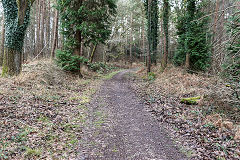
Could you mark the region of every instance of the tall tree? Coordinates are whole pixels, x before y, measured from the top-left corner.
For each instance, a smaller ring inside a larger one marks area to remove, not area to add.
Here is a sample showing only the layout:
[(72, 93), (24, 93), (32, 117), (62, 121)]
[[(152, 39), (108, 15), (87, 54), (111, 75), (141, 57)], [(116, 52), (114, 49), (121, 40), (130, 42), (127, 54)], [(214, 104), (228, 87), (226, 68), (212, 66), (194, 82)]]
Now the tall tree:
[(193, 20), (194, 20), (196, 8), (196, 0), (188, 0), (187, 3), (187, 19), (185, 27), (186, 27), (186, 33), (185, 46), (186, 56), (185, 67), (188, 69), (190, 69), (190, 50), (189, 46), (191, 42), (190, 37), (191, 36), (195, 36), (192, 33), (192, 25), (191, 25)]
[(47, 17), (46, 24), (46, 35), (45, 33), (46, 41), (47, 48), (46, 52), (49, 52), (50, 44), (50, 33), (51, 35), (50, 31), (50, 27), (51, 13), (51, 1), (49, 0), (47, 2), (47, 7), (46, 12), (47, 10), (46, 15), (47, 13), (46, 19)]
[(41, 25), (41, 0), (37, 0), (36, 3), (37, 3), (36, 8), (37, 8), (36, 17), (37, 24), (36, 35), (36, 45), (35, 43), (36, 47), (35, 50), (35, 54), (38, 55), (40, 51), (40, 41)]
[(109, 1), (101, 0), (100, 1), (94, 0), (90, 1), (78, 0), (69, 0), (61, 1), (63, 0), (58, 0), (58, 9), (60, 14), (61, 24), (61, 32), (64, 36), (64, 46), (63, 52), (58, 52), (61, 54), (57, 57), (60, 58), (58, 62), (64, 65), (62, 67), (68, 68), (69, 63), (64, 63), (59, 62), (62, 61), (61, 57), (68, 56), (69, 60), (75, 59), (75, 65), (72, 71), (80, 71), (80, 57), (83, 56), (82, 51), (82, 42), (86, 46), (93, 44), (95, 45), (99, 43), (104, 43), (109, 37), (111, 33), (110, 25), (111, 23), (111, 17), (115, 12), (116, 7), (115, 0), (107, 0)]
[(30, 12), (31, 6), (34, 1), (35, 0), (2, 0), (3, 10), (4, 8), (5, 26), (5, 45), (4, 50), (3, 69), (2, 74), (3, 76), (7, 76), (18, 75), (21, 71), (22, 65), (22, 61), (21, 59), (24, 40), (25, 34), (29, 21)]
[(51, 55), (51, 59), (54, 59), (55, 57), (55, 51), (57, 47), (58, 39), (58, 30), (59, 26), (58, 28), (59, 18), (59, 14), (58, 10), (55, 10), (55, 16), (53, 25), (52, 29), (53, 27), (53, 35), (52, 42)]
[(152, 41), (150, 40), (152, 40), (151, 35), (152, 35), (151, 31), (152, 33), (152, 26), (151, 28), (152, 23), (152, 19), (151, 21), (152, 17), (151, 10), (152, 0), (147, 0), (147, 10), (146, 8), (147, 12), (148, 28), (148, 56), (147, 67), (147, 71), (148, 73), (151, 72), (151, 55), (152, 43), (151, 45)]
[(163, 25), (164, 29), (165, 41), (164, 50), (164, 54), (162, 62), (162, 67), (165, 68), (166, 68), (168, 59), (169, 42), (169, 11), (170, 9), (169, 0), (162, 0), (164, 1), (163, 14)]
[(157, 62), (156, 57), (157, 53), (158, 37), (158, 21), (159, 17), (158, 2), (157, 0), (146, 0), (145, 3), (146, 15), (148, 24), (147, 31), (148, 31), (147, 36), (148, 34), (149, 51), (152, 56), (151, 57), (151, 62), (155, 63), (156, 64)]
[(2, 35), (1, 39), (0, 52), (0, 66), (2, 66), (4, 53), (4, 48), (5, 34), (5, 27), (4, 22), (4, 18), (3, 16), (2, 23)]
[(131, 30), (130, 31), (130, 64), (132, 65), (133, 60), (133, 56), (132, 53), (133, 55), (132, 50), (133, 36), (133, 13), (131, 13), (130, 20), (130, 26)]
[(46, 5), (45, 0), (41, 0), (40, 5), (41, 3), (41, 23), (40, 38), (40, 50), (39, 50), (41, 53), (41, 57), (43, 57), (44, 53), (43, 48), (44, 50), (44, 45), (45, 33), (44, 35), (45, 31), (45, 27), (46, 11)]
[(210, 41), (210, 36), (208, 27), (209, 23), (209, 19), (202, 10), (207, 5), (206, 1), (198, 3), (194, 0), (188, 0), (183, 2), (182, 12), (179, 12), (178, 17), (176, 28), (177, 28), (178, 42), (178, 47), (176, 52), (174, 56), (174, 62), (178, 65), (184, 65), (189, 70), (194, 70), (203, 71), (207, 69), (210, 65), (210, 45), (209, 39)]

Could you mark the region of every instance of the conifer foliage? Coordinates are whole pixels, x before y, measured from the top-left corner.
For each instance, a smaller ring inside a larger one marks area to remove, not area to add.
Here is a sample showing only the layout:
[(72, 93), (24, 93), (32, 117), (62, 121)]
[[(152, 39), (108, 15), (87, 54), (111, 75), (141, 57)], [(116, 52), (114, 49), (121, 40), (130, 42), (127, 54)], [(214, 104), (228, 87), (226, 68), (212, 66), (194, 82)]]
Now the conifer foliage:
[[(93, 0), (88, 1), (80, 0), (58, 0), (57, 9), (59, 10), (61, 23), (61, 32), (64, 38), (64, 47), (62, 51), (58, 51), (56, 56), (58, 64), (65, 69), (72, 71), (78, 70), (79, 64), (83, 62), (84, 58), (81, 58), (82, 54), (82, 45), (89, 46), (87, 45), (93, 44), (95, 45), (99, 43), (104, 43), (109, 37), (111, 33), (111, 24), (112, 18), (116, 11), (116, 0), (99, 0), (101, 1)], [(71, 67), (70, 62), (74, 61), (77, 66)]]
[(176, 24), (178, 39), (178, 47), (174, 57), (174, 60), (175, 64), (179, 65), (183, 65), (185, 64), (187, 69), (199, 71), (203, 71), (207, 69), (209, 67), (210, 63), (210, 46), (208, 42), (210, 39), (210, 34), (208, 31), (209, 21), (208, 23), (208, 18), (201, 18), (204, 16), (204, 12), (202, 10), (203, 6), (204, 8), (204, 3), (197, 4), (195, 0), (189, 0), (184, 3), (183, 4), (185, 9), (183, 9), (181, 13), (178, 17), (177, 26)]

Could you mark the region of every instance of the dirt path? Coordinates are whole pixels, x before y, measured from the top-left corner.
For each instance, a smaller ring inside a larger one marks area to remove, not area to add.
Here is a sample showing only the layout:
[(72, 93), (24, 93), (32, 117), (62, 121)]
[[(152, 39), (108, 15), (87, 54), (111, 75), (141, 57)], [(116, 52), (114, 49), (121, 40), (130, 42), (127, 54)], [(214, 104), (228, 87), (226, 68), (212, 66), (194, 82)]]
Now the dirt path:
[(86, 128), (84, 129), (85, 135), (83, 138), (79, 148), (79, 159), (86, 159), (97, 160), (101, 159), (106, 160), (151, 160), (182, 160), (184, 156), (179, 152), (167, 135), (167, 133), (147, 110), (140, 100), (129, 87), (129, 83), (124, 75), (128, 72), (127, 70), (119, 73), (110, 80), (105, 81), (101, 88), (93, 98), (92, 102), (88, 107), (90, 113), (88, 118), (89, 120), (86, 124)]

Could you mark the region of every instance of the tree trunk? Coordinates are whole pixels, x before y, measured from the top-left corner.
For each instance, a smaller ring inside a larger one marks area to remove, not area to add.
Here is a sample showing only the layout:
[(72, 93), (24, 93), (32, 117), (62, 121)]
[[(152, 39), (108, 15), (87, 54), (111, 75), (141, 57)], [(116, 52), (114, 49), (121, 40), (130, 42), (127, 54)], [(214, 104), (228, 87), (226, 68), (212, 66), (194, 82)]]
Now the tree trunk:
[(105, 44), (104, 48), (103, 57), (103, 63), (106, 64), (106, 56), (107, 48), (106, 50), (107, 46)]
[(168, 0), (164, 0), (164, 8), (163, 21), (164, 33), (165, 37), (163, 38), (165, 38), (164, 53), (162, 64), (163, 69), (165, 69), (167, 67), (168, 53), (169, 47), (168, 49), (169, 45), (168, 47), (169, 43), (169, 38), (168, 40), (169, 34), (169, 27), (168, 29), (169, 25), (169, 2)]
[(2, 76), (11, 76), (20, 74), (22, 67), (22, 52), (17, 51), (19, 50), (12, 49), (5, 47), (4, 50), (4, 56), (3, 63)]
[[(218, 12), (219, 10), (219, 0), (216, 0), (215, 9), (214, 21), (213, 28), (212, 44), (214, 44), (216, 42), (217, 32), (217, 26), (219, 14)], [(214, 45), (212, 48), (212, 65), (211, 65), (213, 73), (216, 73), (215, 69), (218, 68), (217, 60), (217, 56), (215, 52), (216, 51)]]
[[(147, 73), (151, 72), (151, 45), (152, 45), (150, 41), (148, 41), (148, 46), (149, 44), (148, 49), (148, 58), (147, 69)], [(149, 20), (148, 26), (149, 32), (148, 30), (149, 33), (147, 34), (151, 33), (151, 9), (150, 8), (151, 4), (151, 0), (148, 0), (148, 22)], [(152, 35), (147, 35), (150, 36)]]
[(50, 42), (50, 19), (51, 11), (50, 2), (51, 4), (50, 0), (48, 0), (47, 3), (47, 7), (46, 12), (47, 16), (45, 17), (47, 17), (46, 24), (46, 35), (45, 33), (46, 41), (46, 45), (47, 43), (46, 49), (46, 53), (49, 54), (45, 56), (49, 56)]
[(145, 29), (144, 18), (142, 18), (142, 54), (144, 57), (144, 61), (146, 56), (144, 55), (146, 55), (145, 50)]
[(53, 35), (52, 49), (51, 52), (51, 59), (54, 59), (55, 57), (55, 51), (57, 47), (58, 33), (58, 24), (59, 14), (57, 9), (55, 12), (54, 25), (53, 30), (54, 28)]
[(130, 23), (131, 30), (130, 35), (130, 65), (132, 65), (133, 60), (132, 51), (133, 37), (133, 32), (132, 34), (133, 30), (132, 32), (133, 28), (132, 30), (133, 25), (132, 27), (133, 21), (133, 15), (131, 12)]
[(4, 52), (3, 63), (2, 76), (10, 76), (17, 75), (21, 72), (22, 64), (22, 52), (24, 41), (25, 33), (28, 25), (30, 13), (30, 9), (31, 5), (28, 0), (20, 0), (16, 2), (16, 0), (2, 0), (3, 10), (4, 8), (5, 26), (6, 24), (5, 29), (6, 30), (5, 35), (5, 43)]
[(82, 56), (81, 50), (82, 52), (81, 48), (81, 44), (82, 40), (81, 31), (79, 30), (77, 30), (75, 36), (76, 42), (77, 40), (77, 45), (75, 49), (74, 50), (74, 54), (80, 56)]
[[(31, 25), (31, 30), (30, 28), (31, 32), (30, 34), (31, 36), (30, 35), (31, 45), (29, 46), (31, 46), (28, 56), (33, 57), (34, 57), (34, 56), (36, 52), (35, 53), (36, 47), (36, 27), (35, 27), (37, 23), (36, 22), (36, 16), (34, 17), (34, 21)], [(34, 8), (35, 10), (34, 14), (35, 13), (36, 14), (36, 4)]]
[(46, 8), (45, 4), (45, 0), (41, 0), (41, 4), (42, 8), (41, 13), (41, 27), (40, 42), (40, 49), (39, 51), (41, 52), (41, 56), (39, 57), (44, 57), (45, 54), (43, 50), (44, 48), (44, 40), (45, 26), (45, 20), (46, 16), (45, 18), (46, 13), (45, 12)]
[(97, 46), (97, 44), (95, 44), (90, 57), (90, 63), (94, 62), (93, 61), (93, 60)]
[[(74, 54), (80, 56), (82, 56), (82, 38), (81, 31), (77, 30), (75, 36), (76, 42), (77, 40), (77, 45), (75, 49), (74, 50)], [(79, 74), (78, 72), (79, 76), (79, 77), (83, 77), (81, 73), (81, 63), (79, 63)]]
[(186, 38), (191, 36), (188, 36), (192, 34), (191, 26), (191, 22), (194, 20), (196, 8), (196, 1), (194, 0), (190, 0), (192, 1), (187, 1), (187, 14), (189, 14), (189, 16), (186, 21), (185, 26), (186, 31), (185, 36), (186, 36), (185, 39), (185, 45), (184, 43), (185, 47), (186, 57), (185, 65), (186, 69), (190, 69), (191, 65), (190, 67), (190, 63), (191, 50), (190, 46), (191, 42), (189, 38)]
[(188, 69), (190, 68), (190, 54), (188, 53), (186, 53), (186, 59), (185, 64), (185, 68)]
[(36, 17), (37, 21), (37, 33), (36, 31), (37, 37), (36, 43), (35, 46), (36, 44), (36, 49), (35, 54), (38, 55), (40, 51), (40, 38), (41, 24), (41, 0), (37, 0), (37, 3), (38, 9), (36, 14), (37, 18)]
[(0, 53), (0, 65), (1, 67), (3, 63), (4, 49), (5, 34), (4, 17), (3, 16), (2, 23), (2, 36), (1, 40)]

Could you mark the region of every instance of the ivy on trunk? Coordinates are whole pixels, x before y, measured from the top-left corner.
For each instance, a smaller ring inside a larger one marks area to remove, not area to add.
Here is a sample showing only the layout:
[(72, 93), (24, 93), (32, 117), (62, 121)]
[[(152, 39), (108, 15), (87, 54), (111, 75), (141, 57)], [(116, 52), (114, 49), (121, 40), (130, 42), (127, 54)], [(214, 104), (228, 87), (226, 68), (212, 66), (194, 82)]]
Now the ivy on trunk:
[(34, 0), (2, 0), (3, 10), (4, 8), (5, 26), (5, 37), (4, 50), (3, 65), (3, 69), (2, 76), (10, 76), (17, 75), (21, 72), (22, 64), (21, 58), (22, 56), (22, 51), (24, 40), (25, 34), (29, 21), (30, 12), (31, 4), (32, 4)]
[(159, 16), (158, 1), (156, 0), (145, 0), (144, 5), (145, 3), (146, 16), (148, 25), (147, 29), (147, 33), (149, 46), (149, 51), (152, 56), (151, 57), (151, 62), (155, 63), (155, 64), (157, 63), (156, 58), (157, 53), (158, 37), (158, 22)]

